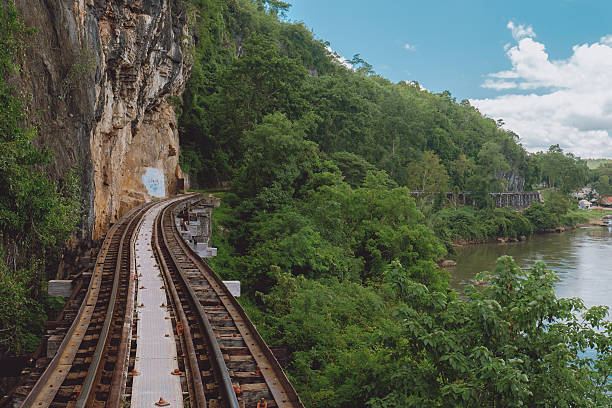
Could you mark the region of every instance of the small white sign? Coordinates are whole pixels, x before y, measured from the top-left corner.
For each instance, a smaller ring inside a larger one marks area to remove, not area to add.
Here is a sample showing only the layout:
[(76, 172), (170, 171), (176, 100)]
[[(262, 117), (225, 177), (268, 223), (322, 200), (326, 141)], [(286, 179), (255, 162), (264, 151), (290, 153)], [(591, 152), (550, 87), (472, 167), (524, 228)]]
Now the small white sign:
[(223, 281), (223, 282), (229, 290), (231, 294), (235, 297), (240, 297), (241, 286), (240, 285), (240, 281)]

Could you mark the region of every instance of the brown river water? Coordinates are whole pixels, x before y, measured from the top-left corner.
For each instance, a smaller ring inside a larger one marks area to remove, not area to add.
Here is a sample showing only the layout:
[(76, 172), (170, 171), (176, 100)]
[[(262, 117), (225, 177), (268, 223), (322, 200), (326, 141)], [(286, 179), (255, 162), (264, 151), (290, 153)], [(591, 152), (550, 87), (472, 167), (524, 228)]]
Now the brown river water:
[(594, 227), (588, 226), (560, 233), (536, 235), (527, 241), (504, 244), (482, 244), (457, 248), (457, 255), (451, 258), (457, 261), (457, 267), (447, 269), (451, 275), (451, 286), (461, 292), (464, 285), (468, 284), (478, 272), (494, 270), (496, 258), (505, 255), (511, 255), (521, 268), (528, 267), (538, 261), (543, 261), (549, 267), (558, 273), (560, 280), (555, 286), (558, 297), (581, 297), (587, 306), (608, 305), (612, 311), (612, 230), (605, 227)]

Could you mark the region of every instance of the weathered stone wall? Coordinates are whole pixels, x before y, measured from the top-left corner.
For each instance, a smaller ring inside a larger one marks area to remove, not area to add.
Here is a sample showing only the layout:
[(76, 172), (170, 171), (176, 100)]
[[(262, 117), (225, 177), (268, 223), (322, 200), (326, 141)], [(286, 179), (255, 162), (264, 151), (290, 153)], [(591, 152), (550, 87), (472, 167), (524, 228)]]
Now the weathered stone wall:
[(82, 172), (83, 191), (87, 202), (87, 216), (82, 226), (81, 237), (97, 239), (103, 235), (111, 224), (132, 207), (151, 199), (151, 192), (142, 180), (150, 168), (161, 175), (164, 194), (175, 194), (178, 180), (182, 176), (178, 163), (179, 147), (175, 113), (166, 98), (182, 93), (189, 68), (185, 53), (191, 41), (186, 22), (186, 13), (179, 5), (181, 1), (167, 0), (102, 1), (98, 0), (17, 0), (17, 6), (26, 24), (38, 28), (38, 33), (32, 37), (32, 45), (26, 52), (24, 67), (19, 79), (21, 88), (29, 103), (32, 119), (39, 129), (38, 145), (53, 149), (57, 163), (50, 171), (58, 179), (70, 168), (78, 167)]

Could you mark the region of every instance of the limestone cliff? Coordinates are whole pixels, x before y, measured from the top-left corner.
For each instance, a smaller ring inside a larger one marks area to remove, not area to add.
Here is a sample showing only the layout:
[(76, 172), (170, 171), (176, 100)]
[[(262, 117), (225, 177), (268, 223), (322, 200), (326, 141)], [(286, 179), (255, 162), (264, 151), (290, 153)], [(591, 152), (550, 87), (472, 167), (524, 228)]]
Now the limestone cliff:
[(156, 196), (176, 193), (178, 180), (182, 177), (178, 162), (179, 147), (175, 113), (168, 100), (182, 92), (190, 66), (186, 55), (192, 41), (187, 28), (187, 14), (180, 0), (119, 0), (111, 1), (89, 0), (17, 0), (17, 6), (26, 24), (38, 29), (24, 55), (24, 66), (19, 79), (25, 96), (29, 101), (32, 116), (39, 130), (38, 144), (52, 149), (55, 153), (54, 177), (59, 178), (69, 168), (78, 167), (83, 173), (83, 187), (87, 202), (88, 212), (82, 231), (82, 238), (100, 238), (110, 225), (129, 209)]
[(525, 177), (520, 174), (518, 170), (513, 169), (509, 171), (498, 171), (494, 172), (494, 177), (505, 182), (505, 191), (514, 192), (520, 192), (524, 191), (525, 183)]

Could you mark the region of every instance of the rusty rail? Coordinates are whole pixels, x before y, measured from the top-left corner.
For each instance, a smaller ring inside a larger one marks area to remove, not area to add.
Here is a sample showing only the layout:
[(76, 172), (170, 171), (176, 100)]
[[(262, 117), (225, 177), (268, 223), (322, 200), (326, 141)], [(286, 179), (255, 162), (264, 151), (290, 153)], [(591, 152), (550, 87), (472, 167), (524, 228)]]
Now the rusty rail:
[[(178, 340), (185, 354), (187, 385), (193, 407), (251, 408), (264, 399), (270, 408), (303, 408), (304, 406), (273, 355), (242, 308), (212, 269), (184, 242), (176, 226), (175, 219), (177, 209), (194, 201), (194, 196), (166, 205), (155, 221), (151, 241), (175, 312)], [(119, 408), (125, 386), (133, 308), (135, 279), (133, 246), (135, 231), (153, 202), (130, 211), (109, 230), (98, 256), (83, 302), (57, 353), (21, 406), (25, 408), (43, 408), (61, 406), (83, 408), (96, 406), (110, 408)], [(83, 361), (88, 361), (89, 366), (83, 366)], [(119, 337), (120, 343), (111, 342)]]
[[(278, 362), (240, 305), (221, 280), (214, 272), (184, 241), (176, 227), (175, 218), (177, 208), (184, 205), (184, 201), (169, 205), (159, 215), (158, 227), (162, 235), (161, 243), (165, 246), (176, 269), (179, 280), (178, 284), (183, 285), (188, 293), (202, 323), (211, 354), (210, 358), (214, 358), (218, 378), (222, 381), (219, 387), (223, 389), (222, 404), (228, 407), (240, 407), (244, 400), (239, 401), (237, 394), (242, 394), (249, 404), (253, 405), (253, 395), (272, 395), (272, 406), (281, 407), (304, 407), (295, 390), (287, 378)], [(230, 326), (224, 328), (230, 335), (229, 340), (244, 340), (244, 347), (220, 347), (219, 342), (223, 340), (223, 333), (215, 332), (209, 318), (210, 311), (205, 310), (206, 305), (216, 308), (215, 312), (229, 314), (226, 318), (231, 320)], [(252, 373), (237, 373), (227, 367), (225, 363), (226, 358), (230, 363), (233, 359), (245, 358), (245, 355), (233, 356), (232, 349), (247, 348), (248, 359), (253, 359), (256, 368)], [(192, 285), (202, 279), (206, 280), (217, 298), (202, 298), (200, 287), (197, 294)], [(259, 381), (260, 387), (253, 387), (253, 383), (244, 384), (245, 390), (240, 390), (238, 374), (250, 375), (249, 381)], [(254, 389), (250, 398), (247, 394), (249, 389)]]
[(175, 314), (180, 321), (182, 328), (184, 339), (184, 346), (187, 352), (187, 359), (189, 370), (189, 385), (190, 392), (194, 395), (197, 408), (206, 408), (207, 406), (203, 383), (201, 373), (199, 367), (197, 353), (195, 349), (190, 327), (189, 323), (171, 275), (165, 257), (171, 257), (165, 246), (160, 243), (161, 218), (159, 214), (154, 223), (152, 238), (155, 254), (158, 261), (163, 271), (166, 288), (170, 293), (171, 300), (174, 306)]
[[(118, 276), (121, 265), (121, 248), (130, 229), (142, 216), (150, 204), (134, 208), (112, 226), (107, 234), (98, 256), (94, 270), (84, 300), (74, 321), (64, 338), (56, 354), (45, 371), (21, 405), (22, 408), (46, 408), (52, 404), (62, 384), (73, 367), (73, 363), (90, 324), (96, 307), (103, 283), (105, 258), (109, 255), (114, 256), (117, 234), (121, 234), (116, 254), (117, 258), (116, 267), (111, 295), (112, 300), (106, 310), (105, 321), (94, 357), (94, 362), (100, 363), (101, 354), (99, 350), (106, 342), (110, 323), (113, 317), (114, 303), (118, 286)], [(85, 400), (91, 393), (94, 375), (89, 374), (98, 369), (97, 364), (92, 363), (89, 369), (83, 386), (78, 394), (77, 406), (85, 407)]]

